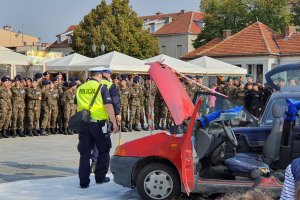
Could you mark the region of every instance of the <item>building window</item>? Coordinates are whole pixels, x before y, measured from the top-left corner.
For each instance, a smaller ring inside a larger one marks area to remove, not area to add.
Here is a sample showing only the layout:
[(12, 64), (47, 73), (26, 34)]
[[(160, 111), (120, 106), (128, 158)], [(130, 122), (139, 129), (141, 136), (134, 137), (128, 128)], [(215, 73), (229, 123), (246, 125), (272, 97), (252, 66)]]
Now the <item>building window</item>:
[(166, 54), (166, 46), (161, 46), (161, 54)]
[(156, 29), (154, 28), (156, 28), (155, 25), (156, 24), (152, 24), (150, 27), (150, 31), (151, 33), (155, 32)]
[(176, 48), (176, 58), (180, 58), (182, 55), (182, 45), (177, 45)]

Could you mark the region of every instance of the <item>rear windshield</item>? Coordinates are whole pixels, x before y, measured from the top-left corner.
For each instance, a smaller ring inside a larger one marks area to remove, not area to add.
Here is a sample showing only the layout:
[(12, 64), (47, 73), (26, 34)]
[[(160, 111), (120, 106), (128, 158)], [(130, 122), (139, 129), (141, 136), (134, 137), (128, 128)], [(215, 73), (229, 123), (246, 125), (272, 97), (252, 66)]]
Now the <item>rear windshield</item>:
[(300, 84), (300, 78), (299, 73), (300, 75), (300, 69), (293, 69), (295, 70), (291, 70), (278, 73), (271, 76), (272, 81), (273, 79), (274, 84), (278, 85), (279, 87), (290, 86), (299, 86)]

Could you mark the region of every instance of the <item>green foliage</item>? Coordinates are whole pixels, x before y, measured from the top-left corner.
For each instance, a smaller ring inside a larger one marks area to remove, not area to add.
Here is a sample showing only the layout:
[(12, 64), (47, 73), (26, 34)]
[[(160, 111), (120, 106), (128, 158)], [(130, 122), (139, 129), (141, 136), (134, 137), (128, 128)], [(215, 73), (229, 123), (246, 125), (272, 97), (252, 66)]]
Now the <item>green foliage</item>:
[(153, 37), (149, 32), (143, 30), (142, 25), (143, 25), (136, 12), (133, 11), (129, 6), (129, 0), (112, 0), (112, 4), (107, 5), (105, 0), (101, 0), (103, 1), (94, 9), (89, 12), (75, 29), (72, 41), (75, 52), (92, 57), (96, 55), (92, 50), (92, 46), (94, 43), (97, 47), (97, 55), (101, 52), (100, 48), (101, 44), (106, 45), (105, 52), (117, 51), (137, 58), (144, 59), (157, 55), (159, 51), (159, 47), (158, 40)]
[(233, 34), (238, 32), (247, 26), (257, 21), (259, 21), (265, 24), (274, 30), (279, 32), (283, 31), (286, 26), (292, 21), (292, 18), (288, 8), (289, 0), (201, 0), (201, 11), (205, 13), (204, 16), (205, 25), (202, 31), (198, 36), (194, 43), (194, 47), (196, 48), (205, 44), (211, 40), (216, 37), (222, 37), (223, 30), (228, 29), (232, 30)]

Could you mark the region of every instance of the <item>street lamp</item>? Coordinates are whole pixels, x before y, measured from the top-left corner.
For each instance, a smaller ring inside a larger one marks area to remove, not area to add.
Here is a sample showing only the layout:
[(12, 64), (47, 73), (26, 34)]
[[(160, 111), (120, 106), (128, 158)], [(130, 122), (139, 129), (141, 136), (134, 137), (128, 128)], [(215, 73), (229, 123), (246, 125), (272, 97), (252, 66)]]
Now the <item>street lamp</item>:
[(95, 44), (92, 45), (92, 50), (95, 55), (96, 55), (96, 48), (97, 48)]
[[(100, 51), (101, 49), (100, 54), (101, 55), (102, 55), (106, 52), (105, 51), (106, 46), (103, 44), (100, 45)], [(92, 50), (95, 55), (98, 56), (99, 54), (97, 51), (97, 47), (94, 43), (92, 46)]]

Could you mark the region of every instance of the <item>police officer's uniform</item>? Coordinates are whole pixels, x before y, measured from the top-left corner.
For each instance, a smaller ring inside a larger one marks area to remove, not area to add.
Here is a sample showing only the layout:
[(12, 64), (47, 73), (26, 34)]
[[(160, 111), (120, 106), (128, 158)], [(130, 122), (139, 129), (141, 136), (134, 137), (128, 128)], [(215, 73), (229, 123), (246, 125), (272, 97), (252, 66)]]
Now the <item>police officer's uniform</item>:
[[(99, 151), (98, 158), (95, 170), (95, 177), (96, 183), (108, 182), (110, 180), (105, 176), (108, 171), (110, 157), (109, 153), (111, 146), (111, 141), (110, 136), (106, 129), (107, 129), (106, 123), (108, 120), (108, 114), (105, 108), (105, 104), (111, 104), (111, 99), (106, 85), (101, 85), (101, 88), (97, 97), (94, 104), (90, 110), (91, 118), (92, 122), (83, 127), (79, 134), (79, 142), (78, 149), (80, 153), (80, 160), (79, 171), (80, 185), (83, 189), (89, 186), (90, 181), (89, 177), (91, 172), (90, 159), (92, 148), (96, 145)], [(88, 110), (91, 102), (100, 83), (96, 80), (91, 78), (89, 81), (79, 87), (76, 94), (77, 112), (79, 112), (84, 109)], [(97, 71), (95, 67), (93, 72), (101, 73), (102, 71), (98, 70)]]

